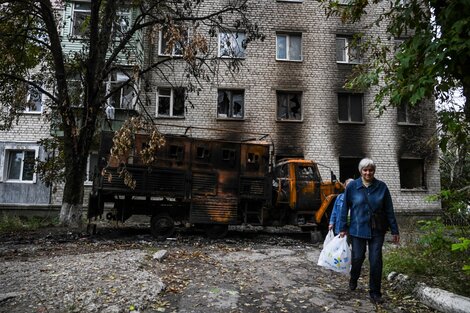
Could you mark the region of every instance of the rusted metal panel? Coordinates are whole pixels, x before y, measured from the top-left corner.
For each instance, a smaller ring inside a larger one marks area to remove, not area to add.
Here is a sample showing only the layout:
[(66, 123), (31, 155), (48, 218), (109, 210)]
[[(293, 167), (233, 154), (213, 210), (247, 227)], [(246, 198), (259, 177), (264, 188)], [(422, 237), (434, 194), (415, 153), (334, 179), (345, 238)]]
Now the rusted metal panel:
[(192, 195), (217, 195), (217, 173), (203, 173), (193, 172), (192, 177)]
[(239, 189), (240, 197), (244, 199), (266, 199), (268, 195), (267, 184), (267, 179), (264, 177), (246, 177), (242, 176), (240, 179), (240, 187)]
[(238, 198), (225, 195), (220, 195), (213, 197), (200, 197), (192, 199), (190, 211), (190, 222), (196, 224), (237, 224), (237, 218)]
[(185, 171), (179, 171), (168, 169), (153, 169), (149, 172), (147, 168), (133, 168), (129, 167), (128, 169), (136, 183), (135, 189), (132, 189), (125, 184), (123, 178), (121, 178), (117, 172), (117, 168), (108, 168), (107, 172), (111, 174), (111, 180), (106, 176), (102, 178), (101, 189), (104, 191), (113, 191), (126, 192), (138, 195), (146, 194), (154, 196), (186, 197), (186, 175)]

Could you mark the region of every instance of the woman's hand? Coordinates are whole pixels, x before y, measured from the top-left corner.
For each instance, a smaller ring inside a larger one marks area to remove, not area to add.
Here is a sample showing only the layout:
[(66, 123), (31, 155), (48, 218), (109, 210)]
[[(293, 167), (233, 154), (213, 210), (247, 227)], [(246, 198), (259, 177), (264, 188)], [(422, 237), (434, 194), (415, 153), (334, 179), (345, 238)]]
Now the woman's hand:
[(332, 230), (334, 225), (335, 224), (329, 224), (328, 229), (328, 230)]
[(347, 235), (347, 232), (345, 231), (341, 232), (339, 234), (341, 238), (342, 238)]

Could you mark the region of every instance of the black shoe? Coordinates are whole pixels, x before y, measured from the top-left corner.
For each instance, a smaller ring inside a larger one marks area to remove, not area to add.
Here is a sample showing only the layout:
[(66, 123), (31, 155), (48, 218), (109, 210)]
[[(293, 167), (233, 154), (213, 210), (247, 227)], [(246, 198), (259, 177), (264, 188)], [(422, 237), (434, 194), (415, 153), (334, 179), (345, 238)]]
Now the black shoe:
[(384, 303), (384, 302), (383, 298), (380, 295), (372, 294), (370, 296), (370, 301), (375, 304), (380, 304)]
[(353, 291), (357, 289), (357, 281), (352, 280), (350, 279), (349, 283), (349, 287), (350, 291)]

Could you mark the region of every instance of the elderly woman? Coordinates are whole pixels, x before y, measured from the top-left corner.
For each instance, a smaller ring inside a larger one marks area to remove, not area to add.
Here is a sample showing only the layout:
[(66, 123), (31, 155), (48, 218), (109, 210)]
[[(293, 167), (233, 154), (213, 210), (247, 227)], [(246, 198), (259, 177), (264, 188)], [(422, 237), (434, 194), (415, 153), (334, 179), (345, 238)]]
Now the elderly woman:
[[(382, 260), (382, 248), (386, 231), (390, 228), (393, 238), (394, 243), (399, 243), (399, 232), (397, 223), (393, 208), (391, 196), (387, 185), (374, 177), (376, 168), (375, 163), (370, 159), (366, 158), (361, 160), (358, 167), (361, 177), (355, 180), (348, 185), (345, 192), (339, 227), (341, 238), (349, 231), (350, 238), (352, 246), (352, 265), (350, 274), (349, 289), (352, 291), (357, 288), (357, 283), (365, 257), (366, 248), (368, 247), (370, 268), (369, 289), (370, 298), (373, 303), (383, 303), (381, 289), (382, 269), (383, 265)], [(350, 223), (348, 228), (347, 222), (348, 212), (350, 216)]]

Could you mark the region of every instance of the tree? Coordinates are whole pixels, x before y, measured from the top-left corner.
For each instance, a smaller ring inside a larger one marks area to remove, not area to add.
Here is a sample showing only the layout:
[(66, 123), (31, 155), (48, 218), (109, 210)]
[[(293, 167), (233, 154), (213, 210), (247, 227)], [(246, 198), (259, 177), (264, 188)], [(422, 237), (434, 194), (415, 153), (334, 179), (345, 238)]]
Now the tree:
[[(450, 147), (455, 158), (452, 163), (452, 176), (447, 179), (449, 188), (467, 190), (470, 183), (468, 168), (470, 145), (470, 65), (470, 2), (466, 0), (349, 0), (345, 6), (344, 1), (332, 0), (318, 0), (325, 8), (328, 16), (339, 16), (343, 22), (356, 23), (366, 15), (371, 6), (380, 6), (382, 12), (366, 27), (370, 28), (384, 23), (392, 39), (399, 39), (402, 43), (397, 47), (378, 38), (362, 38), (357, 43), (358, 47), (367, 52), (367, 62), (354, 68), (345, 86), (351, 89), (365, 89), (376, 85), (379, 91), (374, 100), (374, 106), (380, 114), (389, 107), (404, 104), (412, 107), (427, 99), (434, 99), (436, 103), (447, 104), (439, 108), (437, 113), (439, 128), (439, 146), (444, 153)], [(460, 91), (464, 97), (454, 97)]]
[[(152, 45), (160, 29), (165, 34), (168, 52), (177, 47), (182, 50), (182, 60), (188, 83), (195, 91), (198, 81), (211, 79), (221, 62), (226, 63), (232, 71), (237, 69), (237, 59), (218, 59), (214, 49), (219, 42), (211, 38), (217, 38), (219, 30), (244, 31), (246, 35), (243, 46), (252, 40), (262, 38), (256, 24), (252, 24), (246, 16), (247, 0), (215, 1), (210, 6), (200, 0), (132, 0), (101, 0), (91, 1), (85, 14), (74, 17), (62, 15), (64, 6), (73, 5), (72, 1), (46, 0), (18, 0), (12, 1), (0, 0), (0, 81), (1, 129), (9, 129), (28, 104), (25, 100), (26, 93), (32, 89), (45, 95), (48, 99), (48, 109), (50, 121), (63, 132), (63, 136), (55, 138), (56, 142), (45, 146), (58, 150), (57, 156), (61, 156), (62, 160), (53, 159), (40, 169), (43, 174), (55, 169), (52, 175), (42, 175), (46, 180), (53, 181), (63, 178), (65, 182), (60, 217), (61, 224), (74, 226), (80, 223), (87, 158), (98, 127), (98, 122), (103, 119), (105, 107), (109, 99), (125, 88), (133, 88), (139, 104), (144, 103), (140, 86), (146, 86), (145, 77), (151, 71), (157, 72), (168, 63), (175, 60), (170, 56), (153, 60), (144, 53), (142, 58), (138, 46), (147, 44)], [(61, 32), (66, 20), (72, 18), (81, 20), (74, 29), (79, 36), (63, 38)], [(109, 76), (120, 69), (126, 77), (111, 89), (104, 87)], [(120, 12), (124, 9), (136, 14), (130, 21), (123, 19)], [(81, 47), (77, 50), (64, 49), (64, 39)], [(123, 70), (122, 63), (132, 63), (131, 72)], [(190, 27), (190, 33), (182, 30)]]

